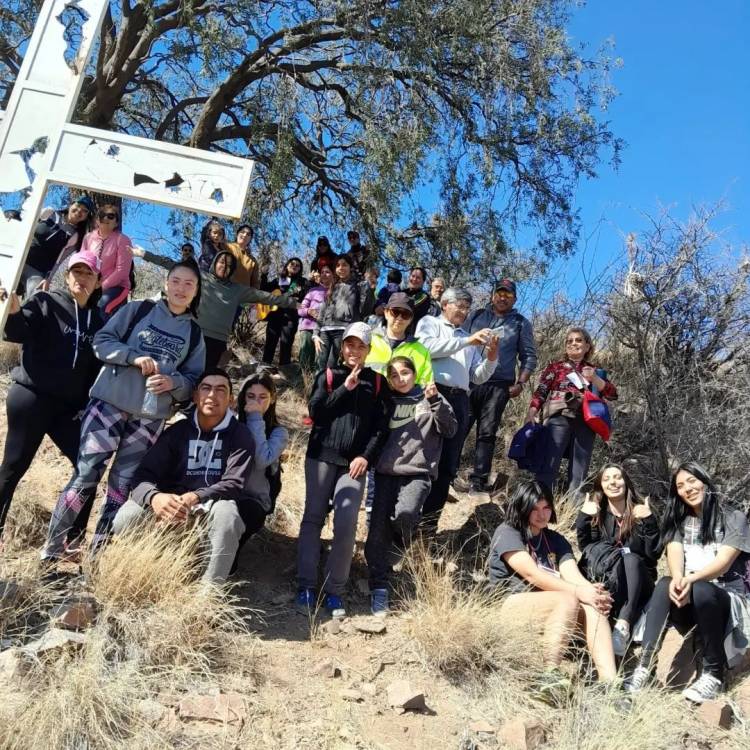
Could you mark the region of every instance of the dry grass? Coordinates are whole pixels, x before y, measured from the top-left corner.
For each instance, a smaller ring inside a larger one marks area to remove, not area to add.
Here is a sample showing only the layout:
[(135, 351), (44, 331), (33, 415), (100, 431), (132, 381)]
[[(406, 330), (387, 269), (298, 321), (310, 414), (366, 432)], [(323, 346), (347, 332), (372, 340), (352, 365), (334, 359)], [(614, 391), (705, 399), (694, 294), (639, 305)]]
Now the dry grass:
[(107, 657), (108, 648), (106, 635), (99, 631), (93, 634), (80, 655), (67, 655), (46, 666), (39, 665), (33, 672), (33, 686), (23, 708), (16, 714), (5, 718), (3, 746), (11, 750), (37, 750), (41, 748), (104, 748), (122, 745), (126, 741), (148, 729), (137, 713), (138, 701), (149, 694), (149, 685), (142, 672), (132, 663), (110, 661)]
[(19, 492), (20, 497), (15, 497), (7, 517), (3, 536), (3, 540), (6, 551), (11, 552), (21, 552), (25, 550), (41, 548), (46, 540), (48, 526), (51, 515), (50, 511), (30, 497), (25, 497)]
[(527, 635), (513, 623), (502, 618), (500, 598), (487, 586), (461, 582), (454, 560), (437, 566), (424, 546), (417, 544), (410, 549), (405, 566), (413, 591), (404, 601), (409, 616), (408, 629), (410, 635), (418, 645), (423, 658), (428, 665), (453, 678), (474, 678), (489, 670), (512, 669), (522, 659), (528, 669), (529, 661), (525, 639)]
[(169, 668), (174, 675), (178, 666), (188, 674), (195, 672), (208, 674), (241, 656), (248, 670), (255, 664), (255, 641), (248, 629), (245, 617), (249, 612), (240, 607), (227, 588), (207, 585), (198, 578), (203, 562), (201, 530), (197, 527), (183, 533), (150, 524), (148, 528), (136, 528), (115, 538), (99, 555), (88, 574), (92, 590), (102, 609), (101, 620), (116, 639), (125, 647), (128, 654), (150, 668)]
[[(557, 750), (622, 750), (641, 748), (652, 750), (670, 750), (681, 747), (715, 747), (716, 740), (727, 735), (723, 732), (709, 729), (698, 721), (693, 711), (679, 693), (660, 690), (649, 690), (637, 696), (630, 713), (618, 709), (617, 704), (621, 697), (619, 692), (602, 693), (590, 688), (578, 690), (570, 706), (564, 711), (559, 711), (551, 723), (554, 728), (554, 745)], [(727, 750), (732, 745), (722, 744)], [(690, 743), (685, 741), (689, 735)]]
[(0, 373), (8, 372), (14, 367), (18, 365), (20, 361), (21, 347), (19, 345), (4, 341), (0, 341)]

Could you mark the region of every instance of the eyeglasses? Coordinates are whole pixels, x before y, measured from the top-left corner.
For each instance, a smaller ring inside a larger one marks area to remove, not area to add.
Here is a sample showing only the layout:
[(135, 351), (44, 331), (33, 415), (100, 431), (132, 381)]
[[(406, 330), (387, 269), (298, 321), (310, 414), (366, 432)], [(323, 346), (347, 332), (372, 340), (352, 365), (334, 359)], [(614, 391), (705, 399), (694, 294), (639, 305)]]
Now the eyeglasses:
[(385, 308), (396, 318), (407, 319), (411, 319), (414, 314), (407, 310), (398, 308)]
[(118, 220), (118, 213), (99, 212), (98, 217), (101, 220)]
[(450, 302), (453, 306), (460, 311), (464, 312), (468, 312), (471, 307), (469, 303), (457, 302)]
[(514, 297), (514, 295), (506, 290), (497, 290), (496, 289), (495, 294), (500, 297), (509, 299)]

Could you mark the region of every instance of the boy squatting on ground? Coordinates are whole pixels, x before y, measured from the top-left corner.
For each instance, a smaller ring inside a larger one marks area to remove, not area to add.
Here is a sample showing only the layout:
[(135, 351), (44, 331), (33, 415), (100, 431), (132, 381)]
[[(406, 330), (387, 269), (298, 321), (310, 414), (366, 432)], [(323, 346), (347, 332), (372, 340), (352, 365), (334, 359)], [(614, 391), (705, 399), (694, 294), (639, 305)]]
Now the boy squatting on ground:
[(229, 411), (232, 392), (231, 382), (225, 372), (216, 368), (205, 373), (198, 382), (194, 394), (195, 408), (188, 419), (180, 420), (165, 431), (142, 461), (134, 477), (132, 494), (115, 517), (113, 529), (116, 535), (152, 514), (161, 521), (177, 525), (186, 524), (191, 514), (207, 516), (209, 556), (203, 580), (209, 583), (223, 583), (229, 575), (245, 526), (240, 513), (246, 474), (250, 471), (253, 454), (253, 442), (249, 432)]

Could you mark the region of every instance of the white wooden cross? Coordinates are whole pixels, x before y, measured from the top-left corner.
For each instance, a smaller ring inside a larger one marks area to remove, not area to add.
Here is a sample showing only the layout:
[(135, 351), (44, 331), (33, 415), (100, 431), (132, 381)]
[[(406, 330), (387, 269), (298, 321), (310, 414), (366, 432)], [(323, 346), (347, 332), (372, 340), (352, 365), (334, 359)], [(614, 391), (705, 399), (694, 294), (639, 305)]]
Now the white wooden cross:
[[(59, 184), (227, 217), (241, 217), (254, 162), (249, 160), (77, 125), (70, 122), (80, 90), (93, 41), (97, 34), (110, 0), (45, 0), (5, 112), (0, 121), (0, 193), (22, 193), (22, 221), (6, 219), (0, 210), (0, 278), (7, 289), (14, 289), (18, 282), (46, 191), (51, 184)], [(66, 9), (85, 16), (77, 54), (69, 65), (65, 60), (66, 46), (62, 14)], [(0, 302), (0, 332), (4, 324), (7, 305)]]

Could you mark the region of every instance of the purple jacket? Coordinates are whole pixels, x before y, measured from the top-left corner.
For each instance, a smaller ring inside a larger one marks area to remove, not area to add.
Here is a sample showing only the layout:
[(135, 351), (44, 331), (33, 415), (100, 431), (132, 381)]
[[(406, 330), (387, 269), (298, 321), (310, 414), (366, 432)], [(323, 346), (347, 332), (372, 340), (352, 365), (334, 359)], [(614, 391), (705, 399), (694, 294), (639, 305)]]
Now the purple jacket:
[(309, 310), (319, 310), (325, 300), (327, 290), (324, 286), (320, 285), (311, 288), (304, 297), (298, 310), (298, 314), (300, 317), (299, 331), (313, 331), (315, 326), (315, 319), (309, 316)]

